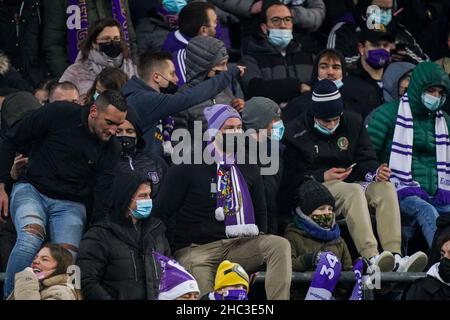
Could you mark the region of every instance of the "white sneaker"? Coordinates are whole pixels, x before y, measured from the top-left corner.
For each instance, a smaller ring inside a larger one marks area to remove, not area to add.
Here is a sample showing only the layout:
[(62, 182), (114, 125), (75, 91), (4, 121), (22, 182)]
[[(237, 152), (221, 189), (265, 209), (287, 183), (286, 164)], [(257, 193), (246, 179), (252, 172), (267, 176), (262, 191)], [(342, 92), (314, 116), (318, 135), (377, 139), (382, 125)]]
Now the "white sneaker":
[(428, 262), (428, 257), (424, 252), (418, 251), (412, 255), (403, 257), (397, 254), (395, 256), (395, 263), (394, 272), (422, 272), (426, 266)]
[(370, 264), (373, 266), (378, 266), (381, 272), (390, 272), (393, 270), (395, 261), (394, 257), (392, 253), (388, 251), (383, 251), (382, 253), (369, 259)]

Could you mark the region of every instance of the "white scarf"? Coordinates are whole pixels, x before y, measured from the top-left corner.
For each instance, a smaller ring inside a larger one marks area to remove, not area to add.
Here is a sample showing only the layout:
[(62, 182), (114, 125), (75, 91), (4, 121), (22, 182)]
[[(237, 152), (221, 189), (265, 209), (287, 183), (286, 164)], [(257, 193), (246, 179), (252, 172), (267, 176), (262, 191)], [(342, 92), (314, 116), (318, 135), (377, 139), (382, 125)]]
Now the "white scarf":
[[(389, 166), (392, 172), (390, 180), (395, 186), (397, 190), (399, 199), (409, 196), (415, 195), (427, 200), (429, 196), (412, 177), (412, 165), (413, 143), (414, 134), (413, 127), (413, 118), (407, 94), (405, 94), (400, 100), (391, 150)], [(450, 204), (450, 143), (446, 121), (443, 112), (439, 110), (436, 113), (435, 130), (436, 152), (438, 179), (438, 190), (435, 196), (436, 203), (441, 204)]]

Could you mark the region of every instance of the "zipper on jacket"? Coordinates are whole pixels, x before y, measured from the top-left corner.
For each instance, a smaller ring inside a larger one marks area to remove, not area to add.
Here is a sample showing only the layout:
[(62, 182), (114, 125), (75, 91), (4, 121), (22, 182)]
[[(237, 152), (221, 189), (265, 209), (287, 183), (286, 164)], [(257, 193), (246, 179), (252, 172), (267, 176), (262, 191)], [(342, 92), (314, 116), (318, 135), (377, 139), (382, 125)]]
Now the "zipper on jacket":
[(155, 274), (156, 279), (159, 280), (158, 270), (157, 267), (154, 256), (153, 255), (152, 253), (152, 258), (151, 258), (153, 263)]
[(129, 163), (131, 170), (135, 171), (133, 170), (135, 170), (133, 165), (132, 162), (132, 157), (131, 156), (127, 156), (129, 160)]
[(138, 282), (137, 272), (136, 261), (135, 263), (135, 258), (133, 250), (130, 250), (133, 262), (134, 270), (135, 277), (135, 281)]

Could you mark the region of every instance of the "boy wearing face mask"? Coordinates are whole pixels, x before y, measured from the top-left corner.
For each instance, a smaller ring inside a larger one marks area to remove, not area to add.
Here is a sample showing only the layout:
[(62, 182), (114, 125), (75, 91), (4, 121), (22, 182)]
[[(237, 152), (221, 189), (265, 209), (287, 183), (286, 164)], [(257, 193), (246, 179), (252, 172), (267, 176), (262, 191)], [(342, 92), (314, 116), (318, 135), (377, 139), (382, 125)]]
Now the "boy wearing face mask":
[(428, 271), (426, 277), (418, 280), (412, 285), (406, 295), (406, 300), (450, 300), (450, 232), (442, 236), (439, 242), (439, 245), (441, 253), (441, 260), (433, 265)]
[(450, 122), (447, 114), (441, 110), (445, 102), (450, 89), (449, 79), (442, 67), (430, 62), (423, 62), (416, 66), (412, 74), (406, 95), (383, 106), (376, 111), (368, 125), (368, 131), (379, 160), (383, 162), (389, 162), (394, 174), (391, 180), (395, 185), (397, 190), (403, 222), (405, 240), (412, 238), (415, 224), (419, 225), (430, 248), (436, 228), (436, 221), (439, 215), (450, 212), (450, 196), (449, 179), (446, 167), (450, 161), (448, 142), (448, 129)]
[[(284, 185), (280, 193), (286, 193), (287, 201), (293, 201), (293, 192), (303, 181), (305, 176), (311, 176), (325, 185), (337, 201), (336, 213), (345, 215), (350, 234), (360, 255), (368, 259), (372, 265), (376, 265), (383, 271), (422, 271), (427, 262), (426, 255), (420, 253), (410, 258), (401, 258), (400, 212), (394, 186), (389, 181), (391, 171), (385, 162), (380, 165), (360, 116), (349, 111), (343, 111), (342, 97), (333, 81), (325, 79), (318, 82), (313, 88), (312, 107), (306, 114), (302, 115), (296, 126), (288, 127), (286, 131), (286, 140)], [(376, 210), (377, 229), (381, 247), (384, 251), (379, 253), (378, 244), (373, 232), (368, 205)]]
[(249, 282), (249, 277), (246, 271), (242, 267), (241, 265), (232, 262), (228, 260), (224, 260), (218, 267), (214, 284), (214, 291), (202, 297), (202, 300), (248, 300)]
[(81, 286), (84, 298), (88, 300), (154, 300), (159, 295), (159, 277), (160, 271), (157, 267), (158, 263), (153, 256), (154, 250), (170, 257), (170, 249), (165, 234), (164, 224), (158, 219), (152, 216), (153, 203), (151, 197), (151, 185), (148, 178), (137, 173), (129, 172), (119, 172), (115, 176), (111, 192), (111, 204), (108, 215), (104, 217), (88, 230), (81, 241), (77, 263), (81, 271)]

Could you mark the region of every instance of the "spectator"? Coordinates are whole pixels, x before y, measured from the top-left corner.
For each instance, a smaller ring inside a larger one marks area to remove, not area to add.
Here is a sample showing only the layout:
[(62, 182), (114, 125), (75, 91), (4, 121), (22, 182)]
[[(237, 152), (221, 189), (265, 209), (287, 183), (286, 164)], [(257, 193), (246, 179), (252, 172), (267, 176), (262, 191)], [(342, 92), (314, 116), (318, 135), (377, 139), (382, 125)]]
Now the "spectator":
[(7, 300), (80, 300), (80, 296), (74, 287), (68, 273), (68, 268), (73, 265), (73, 256), (67, 249), (57, 244), (46, 243), (37, 254), (31, 265), (15, 275), (15, 289)]
[[(116, 139), (119, 143), (121, 147), (120, 158), (116, 166), (113, 171), (131, 172), (135, 172), (147, 177), (151, 180), (152, 184), (151, 196), (154, 201), (156, 199), (159, 189), (167, 170), (167, 165), (163, 159), (149, 152), (144, 152), (145, 143), (142, 137), (141, 121), (135, 110), (129, 106), (125, 122), (117, 127)], [(105, 172), (99, 179), (94, 196), (95, 201), (93, 211), (94, 216), (92, 218), (93, 222), (107, 214), (111, 200), (111, 189), (113, 182), (113, 175), (109, 172)]]
[(72, 102), (78, 104), (80, 104), (80, 99), (79, 92), (77, 88), (73, 83), (67, 81), (65, 82), (60, 82), (51, 87), (49, 93), (49, 102), (51, 103), (57, 101), (67, 101)]
[[(186, 0), (158, 0), (156, 6), (147, 10), (147, 16), (139, 21), (136, 30), (139, 47), (139, 51), (141, 54), (148, 51), (153, 52), (157, 52), (161, 50), (166, 38), (171, 32), (175, 32), (178, 28), (179, 24), (179, 15), (182, 10), (187, 4)], [(203, 1), (199, 3), (206, 4)], [(197, 15), (194, 19), (198, 19)]]
[(436, 263), (429, 269), (425, 278), (422, 278), (415, 281), (409, 290), (406, 295), (406, 300), (450, 300), (450, 233), (447, 233), (440, 239), (439, 244), (441, 256), (440, 261)]
[(129, 51), (119, 24), (116, 20), (110, 19), (100, 19), (89, 30), (89, 32), (81, 47), (75, 63), (69, 66), (61, 77), (59, 82), (69, 81), (76, 85), (79, 90), (81, 99), (85, 99), (86, 94), (100, 72), (107, 67), (116, 67), (121, 69), (130, 77), (136, 74), (135, 66), (132, 61), (130, 56)]
[(450, 27), (447, 32), (447, 39), (445, 48), (441, 58), (435, 61), (435, 63), (442, 66), (446, 73), (450, 75)]
[(128, 75), (125, 72), (118, 68), (112, 67), (106, 67), (98, 74), (93, 84), (87, 93), (86, 98), (85, 105), (89, 105), (93, 103), (103, 91), (107, 90), (111, 90), (120, 91), (129, 79)]
[[(325, 185), (337, 201), (336, 211), (337, 215), (344, 214), (350, 234), (358, 252), (363, 257), (369, 259), (370, 263), (379, 267), (381, 271), (422, 271), (427, 262), (426, 254), (418, 253), (410, 258), (401, 256), (400, 212), (394, 186), (388, 182), (391, 171), (386, 164), (378, 164), (375, 153), (361, 118), (356, 114), (343, 110), (342, 98), (333, 81), (325, 79), (315, 83), (311, 109), (288, 126), (286, 131), (285, 172), (285, 182), (282, 191), (286, 193), (288, 203), (292, 203), (292, 193), (303, 181), (305, 176), (311, 176)], [(368, 204), (375, 209), (378, 234), (383, 251), (380, 255), (378, 249), (378, 243), (373, 233)]]
[[(450, 213), (450, 194), (446, 183), (446, 172), (441, 167), (450, 161), (447, 157), (445, 140), (448, 141), (448, 130), (449, 120), (448, 115), (440, 110), (449, 92), (450, 84), (448, 76), (441, 67), (431, 62), (427, 62), (417, 65), (412, 74), (406, 95), (399, 100), (395, 100), (382, 106), (374, 114), (368, 126), (368, 131), (379, 160), (390, 164), (393, 171), (391, 179), (397, 190), (402, 215), (403, 225), (412, 227), (418, 224), (430, 248), (436, 229), (436, 220), (440, 213)], [(409, 232), (404, 234), (407, 240), (412, 237), (411, 228)]]
[(297, 204), (295, 209), (294, 222), (287, 227), (284, 237), (288, 239), (291, 245), (292, 253), (292, 267), (294, 272), (302, 272), (315, 270), (321, 253), (326, 252), (332, 252), (341, 263), (344, 271), (352, 270), (352, 260), (346, 244), (344, 240), (340, 235), (340, 230), (338, 225), (335, 220), (335, 215), (333, 211), (335, 206), (335, 199), (325, 186), (314, 180), (310, 180), (302, 184), (296, 195), (297, 200)]
[(28, 91), (32, 92), (32, 87), (13, 66), (12, 66), (8, 57), (1, 49), (0, 52), (0, 88), (14, 88), (18, 90)]
[[(318, 81), (324, 79), (332, 80), (338, 88), (342, 96), (343, 94), (343, 88), (346, 75), (346, 67), (344, 58), (342, 54), (336, 50), (332, 49), (325, 49), (316, 56), (312, 73), (311, 78), (308, 84), (309, 86), (313, 86)], [(286, 124), (293, 120), (300, 115), (305, 112), (311, 107), (312, 95), (311, 91), (308, 91), (300, 96), (291, 100), (282, 110), (282, 119)], [(343, 96), (344, 102), (344, 108), (345, 106), (345, 96)]]
[(358, 59), (358, 41), (357, 30), (376, 30), (379, 32), (388, 32), (394, 36), (392, 50), (392, 61), (399, 61), (408, 62), (416, 64), (429, 59), (423, 51), (410, 32), (401, 23), (401, 13), (404, 8), (397, 6), (396, 1), (392, 0), (363, 0), (358, 2), (354, 15), (346, 20), (339, 22), (334, 26), (329, 35), (327, 47), (336, 49), (340, 51), (345, 55), (347, 63), (355, 63)]
[[(283, 136), (285, 128), (283, 122), (280, 118), (280, 108), (275, 102), (267, 98), (259, 97), (254, 97), (246, 102), (246, 106), (242, 113), (242, 119), (245, 130), (252, 129), (256, 131), (250, 138), (254, 139), (258, 150), (253, 150), (254, 154), (258, 154), (258, 165), (262, 168), (266, 168), (273, 165), (273, 161), (268, 163), (262, 161), (260, 151), (264, 149), (263, 145), (267, 144), (267, 156), (273, 159), (272, 154), (275, 158), (279, 156), (279, 150), (271, 150), (272, 147), (279, 148), (279, 143), (272, 144), (271, 140), (279, 142)], [(266, 174), (262, 175), (265, 193), (267, 207), (268, 229), (268, 234), (281, 235), (284, 233), (284, 221), (279, 212), (277, 202), (277, 197), (282, 175), (282, 163), (281, 159), (277, 159), (279, 166), (275, 174)]]
[(11, 59), (11, 73), (15, 73), (22, 84), (20, 87), (14, 86), (16, 89), (29, 91), (41, 81), (48, 76), (48, 71), (44, 59), (42, 42), (41, 40), (43, 35), (42, 28), (42, 0), (28, 0), (24, 1), (10, 0), (10, 1), (0, 1), (0, 49)]
[(374, 109), (383, 103), (382, 79), (384, 72), (384, 68), (388, 65), (390, 57), (390, 47), (393, 40), (392, 36), (386, 33), (368, 30), (360, 32), (358, 47), (360, 57), (355, 66), (347, 69), (348, 73), (345, 84), (343, 88), (343, 94), (346, 98), (345, 105), (346, 110), (352, 111), (360, 114), (363, 119)]
[[(0, 112), (1, 112), (3, 105), (4, 101), (8, 95), (18, 92), (19, 90), (12, 88), (4, 87), (6, 88), (0, 88)], [(3, 130), (1, 130), (2, 127), (1, 126), (2, 117), (0, 117), (0, 136), (1, 138), (3, 135)]]
[(178, 85), (180, 88), (186, 81), (186, 48), (190, 39), (199, 36), (204, 36), (215, 37), (218, 23), (218, 18), (213, 5), (206, 2), (198, 2), (194, 1), (186, 5), (181, 11), (179, 15), (179, 26), (178, 30), (170, 32), (165, 39), (161, 47), (162, 51), (170, 52), (172, 55), (172, 60), (174, 64), (177, 76), (179, 80)]
[(162, 273), (160, 280), (158, 300), (199, 300), (199, 289), (196, 281), (189, 272), (177, 262), (156, 252), (152, 253), (161, 265)]
[(42, 105), (43, 105), (48, 102), (49, 102), (49, 96), (50, 88), (56, 84), (58, 83), (58, 79), (45, 79), (39, 83), (33, 92), (34, 96), (38, 99), (41, 104)]
[(9, 259), (4, 291), (4, 295), (8, 296), (12, 292), (14, 275), (28, 266), (45, 239), (47, 227), (51, 230), (50, 241), (61, 244), (75, 255), (82, 235), (86, 219), (85, 205), (87, 201), (89, 184), (103, 171), (114, 167), (118, 154), (112, 137), (116, 134), (117, 127), (125, 120), (127, 105), (120, 93), (106, 90), (90, 108), (81, 108), (75, 104), (67, 102), (55, 102), (31, 113), (8, 130), (0, 146), (0, 208), (4, 217), (8, 215), (8, 197), (4, 188), (8, 178), (15, 152), (27, 146), (29, 160), (26, 172), (14, 186), (11, 195), (11, 215), (18, 234), (17, 241)]
[(151, 150), (156, 154), (163, 155), (162, 142), (163, 138), (161, 134), (156, 135), (158, 122), (162, 119), (198, 104), (215, 96), (226, 88), (231, 82), (232, 78), (244, 72), (244, 68), (238, 66), (233, 68), (182, 92), (176, 92), (178, 79), (176, 74), (171, 55), (166, 53), (142, 54), (138, 66), (138, 76), (133, 76), (127, 84), (123, 87), (122, 91), (126, 98), (128, 103), (138, 112), (143, 124), (142, 129), (144, 133), (143, 137), (147, 145), (146, 149)]
[[(215, 75), (228, 70), (228, 61), (229, 57), (224, 43), (217, 39), (207, 36), (197, 36), (190, 40), (186, 50), (186, 83), (181, 91), (192, 88), (210, 78), (214, 77)], [(222, 91), (206, 100), (190, 108), (179, 113), (174, 117), (175, 123), (175, 128), (187, 128), (192, 135), (194, 131), (194, 121), (202, 121), (202, 128), (205, 132), (207, 128), (207, 123), (203, 112), (205, 107), (217, 104), (228, 104), (240, 111), (244, 108), (245, 102), (240, 98), (244, 96), (240, 91), (239, 85), (235, 80), (231, 86), (237, 90), (237, 95), (232, 91), (230, 87), (226, 87)]]
[(404, 62), (395, 62), (388, 65), (383, 74), (382, 82), (383, 84), (383, 95), (385, 103), (387, 103), (398, 99), (405, 94), (409, 85), (409, 82), (412, 71), (416, 65), (410, 63)]
[(241, 61), (247, 68), (246, 74), (242, 80), (244, 91), (248, 99), (254, 96), (261, 96), (269, 98), (278, 103), (286, 102), (311, 89), (306, 84), (310, 77), (313, 63), (313, 55), (301, 52), (300, 45), (293, 39), (292, 32), (294, 19), (288, 7), (280, 3), (273, 3), (266, 8), (263, 15), (264, 19), (261, 28), (262, 33), (250, 41), (248, 45), (248, 55), (243, 57)]
[[(214, 287), (214, 275), (220, 262), (224, 259), (234, 260), (251, 273), (266, 265), (266, 279), (265, 286), (268, 299), (289, 299), (289, 291), (291, 280), (291, 264), (288, 240), (272, 235), (266, 235), (267, 221), (263, 184), (256, 165), (234, 163), (234, 154), (225, 152), (226, 148), (222, 147), (224, 139), (228, 140), (233, 133), (241, 132), (242, 124), (239, 114), (231, 106), (215, 105), (205, 110), (211, 140), (205, 150), (217, 163), (209, 164), (203, 160), (201, 164), (185, 164), (175, 165), (170, 168), (161, 187), (159, 200), (155, 215), (168, 222), (168, 237), (174, 247), (174, 257), (196, 278), (202, 295), (212, 291)], [(223, 160), (227, 163), (218, 166)]]
[(436, 231), (434, 236), (432, 245), (430, 251), (429, 258), (429, 265), (430, 267), (434, 264), (439, 261), (441, 257), (440, 252), (439, 241), (441, 237), (445, 234), (450, 234), (450, 215), (446, 214), (447, 215), (440, 215), (436, 221), (437, 230)]
[[(114, 18), (117, 22), (117, 26), (123, 35), (121, 39), (123, 47), (128, 46), (131, 50), (133, 56), (137, 56), (137, 47), (136, 36), (129, 11), (129, 0), (102, 0), (90, 1), (68, 0), (52, 1), (54, 0), (43, 0), (43, 47), (45, 55), (45, 60), (50, 69), (50, 72), (53, 77), (59, 78), (70, 65), (76, 62), (78, 51), (85, 51), (82, 56), (82, 61), (86, 60), (91, 44), (96, 42), (95, 38), (90, 40), (86, 51), (83, 43), (89, 36), (88, 29), (90, 29), (100, 21), (105, 21)], [(76, 12), (72, 11), (70, 17), (67, 13), (69, 5), (77, 5), (80, 11), (80, 17), (75, 17)], [(70, 26), (76, 18), (80, 19), (80, 29), (75, 29), (75, 26)], [(85, 93), (84, 89), (80, 88), (77, 82), (73, 82), (79, 87), (82, 95)]]
[(232, 262), (228, 260), (223, 260), (217, 268), (214, 284), (214, 290), (207, 295), (203, 296), (201, 300), (248, 300), (249, 284), (249, 277), (246, 271), (242, 267), (241, 265)]
[(81, 272), (81, 283), (84, 297), (88, 300), (154, 300), (158, 296), (159, 278), (160, 270), (152, 254), (154, 250), (170, 256), (169, 245), (164, 234), (165, 228), (161, 221), (153, 217), (152, 212), (151, 186), (149, 178), (133, 172), (118, 172), (115, 178), (112, 189), (111, 206), (109, 214), (89, 229), (83, 237), (77, 262)]

